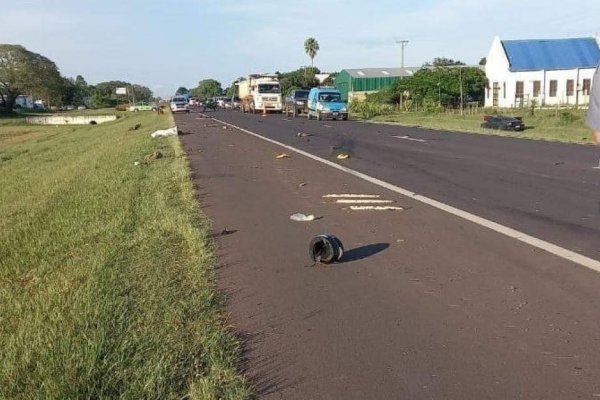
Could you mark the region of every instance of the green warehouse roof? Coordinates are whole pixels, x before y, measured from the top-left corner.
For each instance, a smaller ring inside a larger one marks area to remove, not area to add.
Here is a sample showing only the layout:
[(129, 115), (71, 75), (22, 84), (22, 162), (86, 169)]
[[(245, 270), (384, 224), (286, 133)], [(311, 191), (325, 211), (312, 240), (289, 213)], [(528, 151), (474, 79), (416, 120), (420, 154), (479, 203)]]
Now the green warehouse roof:
[(421, 68), (417, 67), (405, 67), (404, 69), (400, 68), (370, 68), (348, 69), (343, 69), (353, 78), (381, 78), (390, 77), (411, 76)]

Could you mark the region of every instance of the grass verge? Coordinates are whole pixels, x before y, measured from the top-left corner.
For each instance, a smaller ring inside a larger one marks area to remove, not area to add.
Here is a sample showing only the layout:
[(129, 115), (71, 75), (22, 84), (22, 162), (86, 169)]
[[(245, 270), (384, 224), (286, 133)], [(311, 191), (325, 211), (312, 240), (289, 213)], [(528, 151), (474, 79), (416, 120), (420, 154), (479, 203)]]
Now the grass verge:
[(506, 115), (522, 116), (524, 122), (528, 128), (521, 132), (502, 131), (485, 129), (480, 128), (484, 114), (461, 115), (454, 113), (441, 113), (407, 112), (382, 115), (372, 118), (368, 122), (385, 123), (390, 123), (408, 126), (414, 126), (440, 130), (458, 131), (477, 134), (505, 136), (541, 140), (588, 144), (592, 143), (590, 139), (589, 131), (584, 124), (586, 110), (547, 110), (535, 110), (534, 115), (528, 115), (528, 110), (520, 111), (507, 111)]
[[(215, 290), (214, 261), (207, 222), (199, 217), (186, 159), (177, 138), (150, 139), (148, 133), (172, 124), (169, 116), (149, 113), (123, 115), (118, 121), (92, 126), (36, 126), (0, 121), (0, 296), (0, 398), (80, 398), (243, 399), (249, 396), (248, 386), (236, 370), (239, 350), (235, 338), (226, 328), (219, 297)], [(144, 162), (144, 156), (159, 150), (164, 155), (160, 159)], [(138, 130), (127, 130), (138, 123), (143, 126)]]

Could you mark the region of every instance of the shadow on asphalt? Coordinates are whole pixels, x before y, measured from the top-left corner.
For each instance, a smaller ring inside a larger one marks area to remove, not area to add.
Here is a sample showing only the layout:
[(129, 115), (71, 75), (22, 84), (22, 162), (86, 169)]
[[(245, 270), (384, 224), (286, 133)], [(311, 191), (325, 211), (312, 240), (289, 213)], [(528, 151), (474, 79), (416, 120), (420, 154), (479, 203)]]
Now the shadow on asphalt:
[(389, 243), (377, 243), (375, 244), (371, 244), (352, 249), (344, 252), (340, 263), (345, 263), (360, 260), (374, 255), (385, 250), (390, 246)]

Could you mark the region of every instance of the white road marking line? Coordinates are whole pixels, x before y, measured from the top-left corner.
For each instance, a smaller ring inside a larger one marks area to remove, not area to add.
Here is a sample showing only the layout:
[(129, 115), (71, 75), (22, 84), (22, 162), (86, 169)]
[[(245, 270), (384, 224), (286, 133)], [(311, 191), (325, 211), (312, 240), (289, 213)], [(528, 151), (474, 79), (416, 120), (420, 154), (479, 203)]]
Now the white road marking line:
[(349, 209), (353, 211), (364, 211), (362, 210), (371, 211), (392, 211), (405, 210), (401, 207), (389, 206), (350, 206)]
[(372, 199), (368, 200), (360, 199), (339, 199), (335, 202), (341, 204), (381, 204), (392, 203), (395, 201), (391, 200), (376, 200)]
[(225, 124), (231, 127), (260, 139), (282, 147), (316, 161), (342, 171), (371, 183), (418, 201), (489, 229), (532, 246), (543, 250), (549, 253), (600, 273), (600, 261), (591, 258), (519, 231), (454, 207), (381, 180), (314, 155), (305, 151), (301, 150), (229, 123), (213, 118), (219, 122)]
[(323, 195), (322, 198), (379, 198), (382, 196), (380, 195), (360, 194), (326, 194), (328, 195)]
[(423, 139), (412, 138), (408, 136), (404, 135), (406, 136), (392, 136), (395, 138), (408, 140), (415, 141), (423, 143), (427, 143), (427, 141)]

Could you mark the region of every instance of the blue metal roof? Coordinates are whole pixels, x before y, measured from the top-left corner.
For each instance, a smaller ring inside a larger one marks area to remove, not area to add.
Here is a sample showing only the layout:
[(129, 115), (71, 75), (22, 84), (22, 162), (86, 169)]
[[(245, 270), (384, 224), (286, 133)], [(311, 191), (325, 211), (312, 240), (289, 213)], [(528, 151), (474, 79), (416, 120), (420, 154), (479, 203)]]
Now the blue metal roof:
[(511, 71), (548, 70), (555, 70), (581, 68), (595, 68), (600, 60), (600, 50), (598, 44), (594, 38), (574, 38), (572, 39), (530, 40), (508, 40), (502, 41), (503, 46), (508, 58)]

